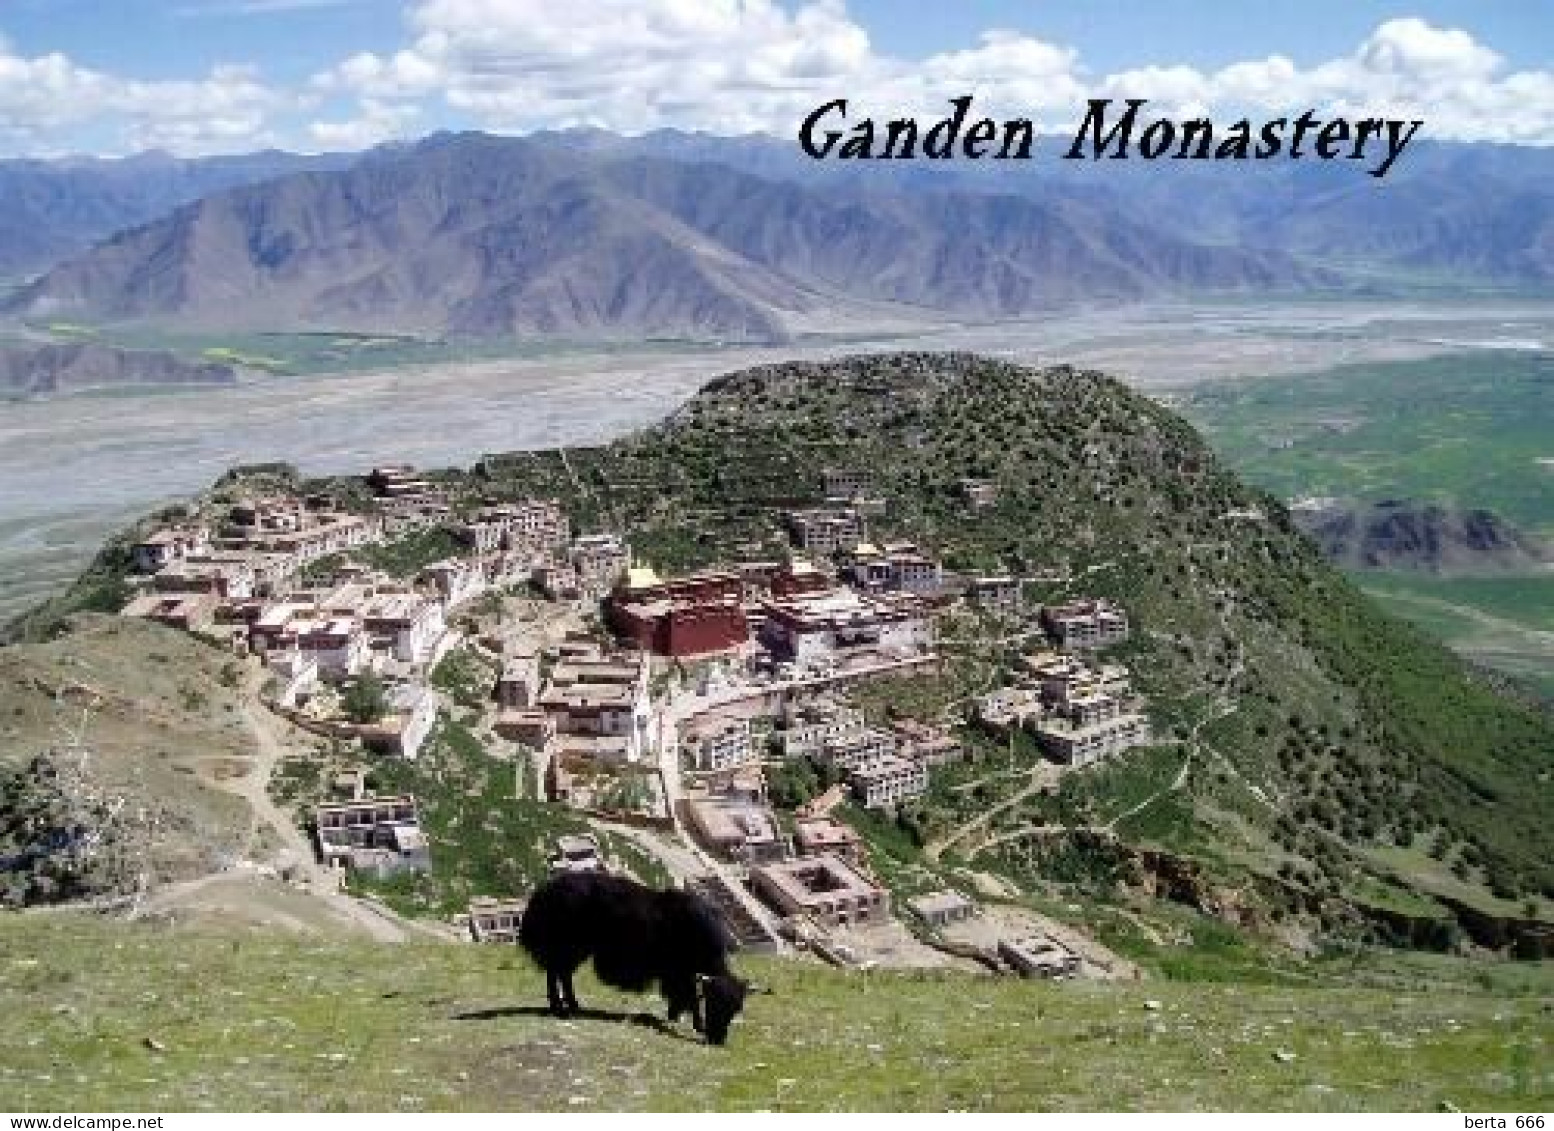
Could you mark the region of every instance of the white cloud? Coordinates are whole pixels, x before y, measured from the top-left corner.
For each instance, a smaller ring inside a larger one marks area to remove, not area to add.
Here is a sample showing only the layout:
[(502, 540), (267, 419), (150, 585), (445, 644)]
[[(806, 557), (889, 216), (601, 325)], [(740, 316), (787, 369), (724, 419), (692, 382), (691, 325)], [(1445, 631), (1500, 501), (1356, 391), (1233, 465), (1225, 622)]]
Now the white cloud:
[(351, 120), (314, 122), (308, 128), (308, 136), (320, 148), (331, 151), (346, 151), (363, 149), (406, 134), (420, 113), (419, 108), (410, 104), (388, 104), (373, 98), (361, 99), (359, 115)]
[(60, 53), (24, 58), (0, 46), (0, 142), (14, 152), (57, 152), (68, 147), (63, 141), (82, 129), (112, 132), (111, 148), (123, 150), (165, 148), (182, 154), (246, 150), (275, 141), (267, 126), (271, 115), (295, 100), (266, 86), (251, 67), (226, 65), (214, 67), (203, 79), (148, 81), (121, 78), (78, 65)]
[[(728, 132), (761, 131), (792, 138), (803, 115), (828, 98), (847, 97), (852, 116), (943, 115), (949, 98), (971, 92), (981, 113), (1029, 117), (1049, 131), (1073, 127), (1091, 96), (1148, 98), (1158, 113), (1231, 115), (1297, 112), (1423, 118), (1427, 137), (1554, 143), (1554, 70), (1512, 71), (1501, 56), (1467, 32), (1408, 17), (1384, 21), (1349, 52), (1305, 67), (1278, 53), (1213, 69), (1156, 61), (1112, 74), (1093, 74), (1075, 49), (1012, 30), (986, 30), (973, 42), (914, 60), (882, 53), (840, 0), (413, 0), (405, 10), (406, 40), (391, 50), (350, 54), (297, 90), (276, 90), (250, 69), (225, 67), (185, 81), (141, 81), (93, 71), (57, 53), (24, 59), (0, 39), (0, 143), (14, 151), (59, 150), (64, 138), (110, 136), (118, 147), (158, 145), (193, 153), (278, 142), (332, 148), (366, 145), (438, 124), (512, 131), (590, 124), (630, 133), (665, 126)], [(225, 0), (226, 11), (280, 10), (353, 0)], [(302, 113), (326, 100), (337, 110), (309, 122)]]
[(1430, 137), (1554, 142), (1554, 74), (1542, 70), (1508, 74), (1502, 57), (1460, 29), (1440, 28), (1413, 17), (1386, 20), (1349, 54), (1303, 68), (1281, 54), (1209, 70), (1163, 62), (1098, 77), (1087, 73), (1076, 50), (1013, 31), (986, 31), (975, 45), (914, 61), (881, 54), (838, 0), (815, 0), (788, 7), (764, 0), (421, 0), (409, 9), (410, 40), (395, 53), (355, 55), (315, 80), (320, 88), (392, 104), (433, 99), (472, 125), (510, 131), (588, 123), (630, 132), (665, 126), (792, 135), (803, 113), (828, 98), (846, 96), (855, 115), (939, 114), (951, 97), (971, 91), (984, 112), (1031, 117), (1047, 129), (1073, 125), (1090, 96), (1143, 97), (1162, 113), (1185, 114), (1304, 110), (1424, 118)]

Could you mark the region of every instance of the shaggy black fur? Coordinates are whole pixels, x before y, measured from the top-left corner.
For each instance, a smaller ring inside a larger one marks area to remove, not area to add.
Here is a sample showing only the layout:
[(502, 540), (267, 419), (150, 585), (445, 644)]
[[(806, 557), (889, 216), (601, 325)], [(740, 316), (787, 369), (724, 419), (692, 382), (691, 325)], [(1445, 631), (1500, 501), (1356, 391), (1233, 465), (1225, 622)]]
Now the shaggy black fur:
[(644, 992), (657, 983), (667, 1002), (670, 1022), (690, 1011), (695, 1027), (712, 1044), (724, 1044), (730, 1024), (742, 1007), (748, 984), (730, 973), (726, 957), (731, 942), (715, 911), (693, 893), (674, 889), (658, 891), (623, 877), (586, 872), (554, 875), (534, 892), (523, 915), (519, 942), (546, 973), (549, 1004), (554, 1014), (563, 1018), (579, 1011), (571, 980), (577, 968), (591, 957), (598, 977), (607, 984), (626, 991)]

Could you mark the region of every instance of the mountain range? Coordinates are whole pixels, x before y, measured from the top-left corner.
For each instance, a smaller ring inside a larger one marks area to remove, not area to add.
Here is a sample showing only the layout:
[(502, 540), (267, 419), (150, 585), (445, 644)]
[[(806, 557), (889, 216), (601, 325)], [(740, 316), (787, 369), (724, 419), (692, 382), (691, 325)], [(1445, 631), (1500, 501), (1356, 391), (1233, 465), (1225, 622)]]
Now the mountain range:
[(324, 329), (454, 336), (669, 337), (778, 342), (794, 334), (933, 322), (1020, 319), (1076, 304), (1226, 294), (1378, 291), (1449, 278), (1456, 284), (1542, 288), (1554, 279), (1554, 157), (1540, 150), (1476, 145), (1426, 145), (1383, 186), (1333, 170), (1274, 165), (1228, 170), (1032, 161), (988, 171), (971, 163), (908, 162), (842, 175), (775, 138), (726, 138), (666, 131), (630, 138), (593, 130), (515, 137), (448, 133), (357, 154), (308, 158), (276, 153), (188, 162), (154, 158), (72, 165), (0, 163), (0, 190), (23, 183), (25, 207), (0, 230), (0, 267), (56, 262), (5, 302), (13, 317), (149, 323), (189, 330)]
[(269, 150), (247, 155), (184, 160), (154, 151), (126, 159), (0, 160), (0, 252), (0, 279), (26, 277), (83, 252), (122, 229), (155, 220), (180, 205), (220, 190), (307, 169), (332, 167), (353, 160), (352, 156), (307, 156)]

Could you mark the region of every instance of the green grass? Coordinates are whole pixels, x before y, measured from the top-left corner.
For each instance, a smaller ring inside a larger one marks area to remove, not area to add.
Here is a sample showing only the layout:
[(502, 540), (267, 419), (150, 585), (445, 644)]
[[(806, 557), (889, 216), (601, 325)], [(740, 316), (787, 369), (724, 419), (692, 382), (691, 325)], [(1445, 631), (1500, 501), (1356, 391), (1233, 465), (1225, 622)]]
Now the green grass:
[(268, 355), (246, 352), (226, 346), (208, 347), (201, 351), (201, 357), (209, 361), (243, 367), (263, 370), (278, 375), (287, 373), (289, 369), (288, 362), (284, 359)]
[[(394, 760), (381, 763), (370, 772), (371, 785), (380, 793), (411, 793), (417, 797), (434, 864), (429, 875), (406, 874), (382, 880), (353, 876), (352, 889), (375, 893), (404, 915), (443, 918), (465, 911), (472, 896), (513, 896), (533, 889), (549, 872), (548, 857), (559, 834), (591, 832), (585, 820), (563, 807), (529, 797), (518, 781), (528, 767), (494, 757), (464, 724), (443, 715), (415, 762)], [(647, 882), (667, 883), (667, 872), (633, 842), (606, 832), (598, 835), (605, 854)]]
[(459, 648), (448, 653), (433, 670), (430, 678), (433, 686), (448, 693), (456, 704), (471, 710), (480, 710), (488, 704), (492, 685), (497, 674), (469, 648)]
[(1391, 968), (1383, 981), (1360, 959), (1329, 964), (1353, 984), (1326, 988), (1193, 982), (1039, 984), (951, 973), (845, 973), (801, 961), (736, 957), (736, 965), (775, 990), (752, 998), (727, 1047), (712, 1049), (643, 1015), (663, 1013), (656, 997), (620, 995), (580, 975), (579, 998), (601, 1014), (561, 1023), (542, 1015), (543, 979), (516, 950), (500, 947), (336, 943), (260, 935), (179, 933), (71, 916), (0, 917), (0, 988), (10, 1021), (0, 1032), (0, 1096), (12, 1110), (950, 1110), (1286, 1110), (1319, 1111), (1548, 1110), (1552, 1091), (1546, 1056), (1548, 969), (1517, 970), (1521, 983), (1482, 990), (1448, 963)]
[(410, 533), (394, 541), (361, 547), (351, 552), (368, 565), (398, 578), (411, 578), (430, 565), (448, 558), (467, 554), (467, 547), (445, 528), (435, 527)]

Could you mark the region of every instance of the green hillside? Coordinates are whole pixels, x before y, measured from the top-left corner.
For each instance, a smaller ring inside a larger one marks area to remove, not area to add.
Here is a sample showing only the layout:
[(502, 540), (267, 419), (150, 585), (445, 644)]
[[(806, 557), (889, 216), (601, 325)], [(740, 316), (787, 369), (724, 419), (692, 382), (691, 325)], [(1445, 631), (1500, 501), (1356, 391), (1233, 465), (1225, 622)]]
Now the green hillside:
[(179, 933), (79, 916), (0, 915), (0, 989), (10, 1022), (0, 1032), (0, 1106), (19, 1111), (674, 1109), (751, 1110), (950, 1109), (1547, 1110), (1554, 1087), (1546, 1071), (1548, 970), (1516, 963), (1469, 973), (1469, 964), (1424, 957), (1345, 972), (1346, 985), (1321, 989), (1196, 983), (1029, 983), (958, 974), (845, 973), (797, 961), (739, 959), (775, 992), (755, 998), (725, 1049), (710, 1048), (639, 1014), (662, 1011), (657, 998), (621, 996), (580, 976), (579, 997), (602, 1014), (563, 1024), (541, 1014), (544, 981), (516, 950), (502, 947), (350, 944), (258, 935)]
[[(947, 567), (1068, 578), (1028, 587), (1036, 599), (1102, 595), (1121, 602), (1139, 630), (1117, 656), (1130, 666), (1166, 745), (1126, 756), (1115, 770), (1077, 777), (1062, 796), (1027, 795), (1018, 772), (991, 775), (971, 790), (954, 774), (939, 774), (929, 802), (906, 815), (916, 840), (933, 846), (972, 814), (992, 809), (985, 848), (958, 842), (944, 862), (999, 871), (1030, 887), (1054, 880), (1105, 893), (1161, 862), (1157, 851), (1193, 861), (1187, 882), (1162, 885), (1179, 897), (1256, 927), (1292, 916), (1320, 931), (1378, 930), (1382, 938), (1451, 940), (1430, 925), (1492, 917), (1484, 937), (1549, 914), (1554, 868), (1546, 816), (1554, 802), (1554, 720), (1496, 694), (1426, 634), (1385, 615), (1298, 535), (1278, 501), (1241, 483), (1183, 420), (1103, 375), (1064, 368), (1037, 371), (965, 355), (898, 354), (754, 369), (717, 380), (664, 424), (602, 448), (486, 457), (466, 482), (469, 498), (557, 494), (583, 526), (628, 530), (638, 555), (667, 570), (782, 552), (781, 508), (819, 501), (823, 467), (867, 468), (888, 505), (870, 526), (875, 539), (909, 538), (943, 554)], [(993, 686), (1017, 659), (1018, 646), (985, 624), (947, 648), (954, 662), (941, 684), (917, 696), (924, 711), (963, 701), (969, 690)], [(995, 507), (970, 511), (957, 490), (965, 476), (993, 480), (1001, 492)]]

